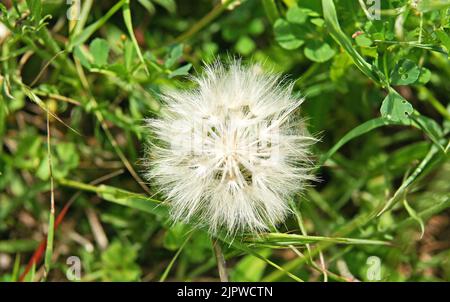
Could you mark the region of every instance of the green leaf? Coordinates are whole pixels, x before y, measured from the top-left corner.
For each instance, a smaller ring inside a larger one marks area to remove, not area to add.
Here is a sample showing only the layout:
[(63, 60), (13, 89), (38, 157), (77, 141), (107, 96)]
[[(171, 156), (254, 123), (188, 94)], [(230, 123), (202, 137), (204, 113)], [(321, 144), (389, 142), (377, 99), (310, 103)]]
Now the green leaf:
[(167, 231), (164, 237), (164, 241), (163, 244), (165, 248), (169, 250), (174, 251), (180, 248), (186, 238), (187, 233), (190, 229), (189, 228), (186, 224), (178, 223), (173, 225), (167, 230)]
[(433, 161), (436, 156), (446, 156), (446, 153), (438, 152), (439, 148), (433, 144), (427, 154), (424, 158), (417, 166), (408, 178), (404, 180), (400, 186), (391, 198), (385, 202), (383, 208), (378, 212), (377, 216), (381, 215), (390, 209), (399, 201), (401, 197), (404, 197), (406, 193), (408, 188), (417, 180), (420, 175), (424, 174), (426, 167), (430, 165)]
[(97, 38), (90, 43), (89, 50), (92, 55), (93, 59), (93, 63), (97, 66), (101, 67), (102, 66), (107, 65), (108, 61), (107, 63), (109, 52), (109, 46), (107, 41), (103, 39)]
[(176, 4), (175, 0), (153, 0), (153, 2), (158, 4), (164, 8), (170, 13), (172, 14), (176, 13)]
[(319, 161), (318, 166), (320, 166), (328, 160), (333, 155), (344, 145), (351, 140), (356, 138), (374, 129), (378, 128), (382, 126), (400, 124), (400, 122), (398, 122), (384, 118), (385, 117), (380, 117), (364, 122), (363, 124), (359, 125), (350, 131), (345, 135), (325, 154), (321, 157)]
[(334, 56), (330, 71), (330, 77), (332, 81), (336, 82), (345, 75), (346, 71), (347, 71), (348, 67), (352, 65), (352, 61), (348, 54), (344, 52), (342, 52)]
[(395, 67), (390, 76), (391, 84), (396, 85), (408, 85), (416, 82), (420, 75), (420, 68), (415, 63), (407, 59), (405, 59), (398, 62)]
[(325, 23), (324, 19), (320, 18), (314, 18), (310, 20), (310, 22), (318, 27), (322, 27), (326, 24)]
[(166, 68), (170, 68), (182, 57), (184, 48), (183, 44), (176, 44), (171, 50), (168, 57), (165, 62), (164, 65)]
[(294, 246), (303, 245), (311, 243), (326, 242), (330, 242), (340, 244), (354, 244), (358, 245), (362, 244), (367, 245), (390, 245), (390, 243), (386, 241), (365, 239), (334, 237), (312, 236), (299, 235), (295, 234), (277, 233), (270, 233), (266, 234), (262, 234), (257, 237), (252, 237), (245, 240), (247, 242), (265, 246), (280, 247), (293, 245)]
[[(234, 267), (231, 273), (230, 272), (230, 277), (231, 281), (252, 282), (256, 282), (260, 281), (267, 266), (266, 262), (252, 255), (247, 255), (240, 260)], [(269, 257), (271, 253), (271, 249), (265, 249), (260, 252), (261, 256), (265, 257)]]
[(264, 32), (265, 26), (264, 21), (263, 23), (262, 19), (254, 19), (248, 26), (248, 33), (254, 36), (256, 36), (261, 34)]
[(311, 11), (311, 10), (299, 7), (297, 5), (293, 5), (295, 6), (290, 7), (287, 12), (286, 15), (287, 22), (299, 24), (304, 24), (307, 20)]
[(304, 44), (304, 40), (298, 38), (294, 33), (293, 27), (290, 23), (283, 19), (278, 19), (274, 25), (274, 29), (275, 39), (279, 44), (283, 48), (290, 50), (296, 49)]
[(400, 95), (394, 90), (390, 89), (389, 93), (383, 101), (380, 111), (381, 115), (385, 118), (396, 122), (407, 121), (410, 115), (414, 110), (411, 104)]
[(41, 0), (27, 0), (26, 2), (29, 9), (31, 13), (33, 21), (36, 23), (37, 23), (41, 20), (42, 6)]
[(76, 46), (83, 44), (87, 40), (100, 28), (105, 24), (107, 20), (111, 18), (121, 7), (125, 4), (126, 0), (120, 0), (104, 15), (99, 19), (87, 27), (81, 32), (77, 35), (71, 36), (67, 49), (70, 51)]
[(328, 30), (330, 34), (337, 43), (349, 54), (352, 59), (354, 63), (365, 75), (370, 78), (377, 83), (382, 84), (388, 86), (387, 81), (382, 73), (376, 72), (374, 68), (359, 54), (353, 46), (351, 40), (345, 35), (340, 26), (337, 18), (336, 11), (333, 0), (322, 0), (322, 4), (325, 22)]
[(169, 78), (172, 78), (176, 76), (182, 76), (187, 75), (192, 66), (193, 65), (189, 63), (173, 71), (169, 74)]
[(38, 246), (38, 242), (34, 240), (22, 239), (18, 239), (14, 240), (4, 240), (0, 241), (0, 252), (3, 253), (13, 253), (28, 252), (32, 251)]
[(129, 72), (132, 70), (133, 62), (136, 56), (136, 52), (133, 44), (131, 41), (127, 40), (124, 45), (124, 55), (125, 67), (128, 72)]
[(437, 36), (443, 45), (447, 50), (448, 55), (450, 55), (450, 38), (448, 34), (446, 33), (444, 29), (439, 29), (435, 31), (436, 36)]
[(423, 67), (421, 68), (420, 69), (420, 75), (418, 81), (417, 79), (417, 84), (421, 84), (423, 85), (427, 83), (431, 80), (431, 71), (428, 69), (424, 67)]
[(372, 44), (373, 43), (371, 39), (365, 34), (360, 34), (362, 35), (358, 35), (355, 39), (355, 41), (358, 46), (365, 47), (370, 47)]
[(439, 142), (443, 134), (443, 132), (441, 128), (438, 123), (434, 120), (422, 115), (415, 113), (412, 117), (413, 120), (417, 127), (421, 129), (430, 139), (437, 146), (444, 152), (445, 152), (444, 148)]
[(275, 0), (262, 0), (262, 3), (265, 13), (267, 16), (271, 24), (274, 24), (276, 21), (280, 16)]
[(284, 273), (288, 275), (289, 277), (298, 282), (303, 282), (303, 280), (282, 267), (278, 265), (272, 261), (267, 257), (264, 256), (259, 253), (253, 248), (249, 247), (243, 243), (239, 242), (241, 241), (227, 239), (225, 236), (219, 236), (220, 239), (231, 246), (242, 251), (252, 255), (264, 261), (275, 268), (279, 271)]
[(80, 62), (83, 66), (89, 69), (92, 67), (91, 63), (93, 60), (92, 55), (88, 52), (83, 50), (80, 46), (76, 46), (74, 50), (74, 55)]
[(151, 1), (149, 0), (138, 0), (138, 1), (141, 5), (145, 7), (149, 14), (152, 15), (155, 13), (155, 7)]
[(126, 242), (120, 242), (116, 238), (101, 255), (101, 268), (100, 272), (102, 281), (120, 281), (124, 282), (133, 281), (138, 281), (142, 272), (137, 262), (139, 246), (135, 245), (132, 245)]
[(256, 47), (256, 45), (254, 41), (249, 37), (245, 35), (240, 37), (235, 46), (236, 51), (241, 54), (244, 55), (249, 55)]
[(312, 61), (322, 63), (327, 61), (332, 58), (335, 54), (335, 50), (331, 48), (329, 44), (325, 43), (322, 43), (318, 41), (311, 41), (306, 44), (304, 51), (306, 57)]

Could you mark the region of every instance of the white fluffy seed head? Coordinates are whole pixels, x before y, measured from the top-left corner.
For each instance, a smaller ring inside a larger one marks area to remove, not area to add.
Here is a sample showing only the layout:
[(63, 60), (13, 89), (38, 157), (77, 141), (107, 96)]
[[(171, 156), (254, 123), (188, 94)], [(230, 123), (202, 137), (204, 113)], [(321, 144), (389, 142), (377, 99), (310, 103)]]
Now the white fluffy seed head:
[(147, 179), (157, 184), (169, 203), (173, 220), (207, 226), (212, 234), (222, 230), (230, 234), (241, 232), (262, 232), (283, 221), (289, 212), (289, 198), (304, 187), (306, 180), (311, 179), (308, 169), (308, 147), (313, 141), (295, 111), (303, 101), (292, 95), (293, 84), (284, 84), (278, 75), (264, 73), (258, 65), (244, 67), (237, 60), (227, 66), (217, 63), (206, 67), (202, 76), (192, 78), (197, 84), (197, 89), (165, 92), (162, 97), (166, 104), (162, 118), (146, 121), (156, 139), (149, 148)]

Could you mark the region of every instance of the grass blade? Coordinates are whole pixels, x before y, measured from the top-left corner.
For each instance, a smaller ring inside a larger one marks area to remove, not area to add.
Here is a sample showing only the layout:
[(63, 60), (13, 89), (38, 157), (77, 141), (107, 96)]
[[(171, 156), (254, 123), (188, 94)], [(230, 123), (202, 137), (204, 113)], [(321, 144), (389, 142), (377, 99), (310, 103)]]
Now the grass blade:
[(439, 148), (435, 145), (432, 145), (429, 151), (425, 157), (416, 168), (413, 172), (406, 180), (402, 182), (401, 186), (397, 189), (393, 196), (387, 201), (381, 211), (376, 215), (379, 216), (388, 210), (393, 207), (393, 205), (397, 203), (406, 191), (410, 186), (424, 171), (431, 163), (435, 156), (444, 154), (445, 157), (447, 154), (439, 152)]
[(178, 257), (188, 241), (189, 241), (192, 236), (193, 233), (189, 234), (180, 247), (172, 259), (169, 264), (166, 268), (159, 281), (163, 283), (166, 279), (170, 271)]
[(296, 246), (301, 245), (312, 243), (327, 242), (339, 244), (370, 245), (390, 245), (390, 243), (386, 241), (377, 240), (361, 239), (352, 238), (334, 237), (310, 236), (300, 235), (295, 234), (273, 233), (269, 233), (267, 234), (263, 234), (257, 237), (248, 238), (244, 241), (250, 243), (261, 245), (267, 245), (279, 247), (286, 247), (290, 245)]
[(44, 262), (45, 276), (44, 278), (45, 280), (51, 268), (51, 263), (53, 252), (54, 231), (54, 212), (50, 212), (50, 214), (48, 226), (48, 231), (46, 245), (45, 258)]
[(71, 38), (67, 47), (67, 48), (70, 52), (74, 47), (79, 45), (83, 43), (91, 37), (98, 29), (104, 25), (109, 18), (110, 18), (125, 4), (126, 0), (121, 0), (115, 4), (107, 13), (98, 20), (87, 27), (82, 31), (78, 34), (77, 34), (72, 37)]
[(391, 120), (382, 117), (371, 119), (371, 120), (367, 121), (351, 130), (345, 135), (325, 154), (320, 158), (318, 165), (319, 167), (325, 163), (329, 159), (344, 145), (351, 140), (356, 138), (370, 131), (382, 126), (391, 125), (406, 124), (403, 122), (395, 122)]
[(137, 54), (148, 76), (150, 75), (150, 73), (148, 69), (142, 54), (136, 38), (134, 34), (132, 22), (130, 9), (129, 4), (129, 0), (126, 0), (122, 8), (123, 12), (123, 18), (127, 29)]

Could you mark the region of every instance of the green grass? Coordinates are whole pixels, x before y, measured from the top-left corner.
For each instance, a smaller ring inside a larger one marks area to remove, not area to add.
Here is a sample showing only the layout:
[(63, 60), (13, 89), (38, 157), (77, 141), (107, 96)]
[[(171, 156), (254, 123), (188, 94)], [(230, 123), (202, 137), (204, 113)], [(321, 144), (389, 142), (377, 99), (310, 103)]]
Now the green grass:
[[(100, 2), (83, 0), (78, 20), (67, 20), (67, 1), (27, 0), (1, 6), (0, 20), (10, 31), (0, 42), (0, 260), (0, 281), (45, 281), (66, 280), (67, 257), (78, 256), (82, 264), (81, 281), (194, 281), (223, 279), (224, 267), (231, 281), (370, 281), (371, 257), (376, 256), (381, 260), (381, 281), (450, 281), (449, 202), (450, 164), (448, 160), (450, 122), (450, 61), (450, 1), (424, 1), (414, 8), (407, 0), (381, 1), (380, 20), (368, 20), (369, 7), (361, 7), (362, 1), (330, 0), (315, 1), (273, 0), (217, 1), (199, 0), (194, 7), (187, 1), (161, 0)], [(295, 81), (295, 92), (307, 97), (301, 111), (310, 129), (320, 140), (314, 147), (314, 172), (320, 179), (291, 201), (293, 213), (286, 222), (270, 233), (259, 235), (239, 234), (234, 239), (220, 233), (214, 239), (204, 230), (170, 222), (167, 206), (153, 184), (142, 181), (144, 144), (151, 139), (143, 125), (143, 118), (158, 117), (162, 108), (158, 93), (167, 88), (183, 89), (193, 87), (186, 75), (200, 73), (202, 65), (218, 58), (226, 60), (230, 55), (242, 57), (246, 62), (262, 62), (264, 68), (285, 74)], [(215, 259), (226, 259), (218, 267)]]

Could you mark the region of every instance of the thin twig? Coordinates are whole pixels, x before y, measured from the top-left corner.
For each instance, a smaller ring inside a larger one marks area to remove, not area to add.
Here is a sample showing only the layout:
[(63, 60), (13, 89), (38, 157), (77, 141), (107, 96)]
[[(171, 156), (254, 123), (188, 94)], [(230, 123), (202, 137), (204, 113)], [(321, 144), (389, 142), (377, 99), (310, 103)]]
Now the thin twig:
[(37, 95), (50, 98), (56, 100), (65, 102), (73, 104), (78, 106), (82, 104), (78, 101), (68, 97), (56, 94), (39, 91), (34, 90), (33, 92)]
[(67, 51), (66, 50), (62, 50), (57, 53), (49, 60), (46, 63), (42, 68), (38, 74), (29, 86), (32, 87), (33, 87), (42, 76), (47, 69), (48, 67), (57, 57), (58, 56), (63, 53)]

